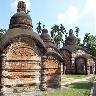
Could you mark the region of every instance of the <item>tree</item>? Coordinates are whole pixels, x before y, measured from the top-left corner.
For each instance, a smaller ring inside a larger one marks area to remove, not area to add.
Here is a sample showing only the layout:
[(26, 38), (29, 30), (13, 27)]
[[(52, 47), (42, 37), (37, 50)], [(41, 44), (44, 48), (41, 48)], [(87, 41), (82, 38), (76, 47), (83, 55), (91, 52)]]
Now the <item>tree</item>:
[(7, 30), (5, 29), (0, 29), (0, 41), (2, 36)]
[(77, 44), (81, 46), (81, 42), (80, 44), (81, 39), (78, 37), (79, 35), (80, 30), (79, 27), (75, 27), (76, 38), (77, 40)]
[(58, 49), (59, 47), (60, 49), (60, 44), (62, 43), (63, 39), (63, 35), (65, 32), (66, 31), (63, 25), (61, 23), (59, 27), (59, 25), (54, 25), (51, 29), (51, 36), (53, 39), (53, 40), (55, 43)]
[(61, 33), (65, 34), (65, 38), (67, 38), (68, 33), (67, 33), (65, 28), (61, 23), (60, 25), (60, 29)]
[(57, 32), (58, 34), (59, 31), (59, 26), (57, 25), (53, 25), (55, 26), (51, 27), (51, 37), (54, 38)]
[(39, 21), (36, 25), (37, 25), (36, 30), (38, 32), (39, 36), (44, 28), (45, 30), (45, 25), (44, 24), (42, 25), (43, 24)]
[(78, 36), (80, 29), (77, 27), (75, 27), (76, 38), (77, 36), (78, 38)]
[(83, 44), (82, 44), (84, 48), (86, 48), (89, 52), (91, 55), (96, 56), (96, 36), (91, 35), (90, 33), (86, 33), (84, 37)]
[(42, 29), (41, 24), (43, 24), (39, 21), (37, 24), (37, 26), (36, 30), (38, 33), (39, 35), (42, 31)]

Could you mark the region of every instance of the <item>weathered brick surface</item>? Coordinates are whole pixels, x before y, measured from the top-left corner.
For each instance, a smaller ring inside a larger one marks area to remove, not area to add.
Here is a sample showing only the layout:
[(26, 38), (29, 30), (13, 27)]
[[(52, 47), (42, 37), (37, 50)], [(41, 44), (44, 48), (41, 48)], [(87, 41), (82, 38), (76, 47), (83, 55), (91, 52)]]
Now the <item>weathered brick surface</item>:
[(76, 50), (71, 53), (70, 52), (66, 50), (62, 50), (61, 53), (62, 57), (64, 58), (65, 64), (65, 73), (70, 73), (68, 74), (72, 73), (70, 74), (75, 73), (86, 74), (90, 74), (91, 73), (92, 75), (93, 71), (94, 69), (95, 71), (94, 66), (95, 66), (94, 61), (91, 57), (92, 56), (88, 56), (90, 55), (85, 51), (81, 49), (77, 49), (79, 50)]
[(46, 79), (47, 87), (56, 88), (58, 88), (59, 87), (61, 82), (60, 83), (61, 73), (61, 67), (59, 61), (52, 57), (50, 57), (47, 61), (46, 69), (47, 67), (46, 74)]
[[(7, 48), (3, 64), (2, 79), (2, 87), (3, 85), (2, 91), (4, 94), (4, 96), (32, 96), (32, 94), (29, 94), (35, 91), (33, 90), (39, 89), (40, 81), (40, 76), (41, 76), (40, 72), (41, 68), (40, 65), (41, 61), (41, 57), (33, 50), (31, 46), (23, 42), (14, 42), (14, 44), (13, 42), (9, 48)], [(25, 94), (26, 92), (27, 94), (27, 95)]]

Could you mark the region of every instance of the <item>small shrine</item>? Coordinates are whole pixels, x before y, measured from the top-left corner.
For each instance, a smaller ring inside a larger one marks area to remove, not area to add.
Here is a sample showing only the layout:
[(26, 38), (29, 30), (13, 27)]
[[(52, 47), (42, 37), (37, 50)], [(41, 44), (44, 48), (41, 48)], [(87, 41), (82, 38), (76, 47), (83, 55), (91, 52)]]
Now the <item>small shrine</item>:
[(73, 33), (73, 31), (71, 28), (69, 31), (69, 36), (66, 38), (64, 46), (60, 49), (60, 52), (64, 60), (63, 71), (63, 73), (68, 74), (93, 74), (95, 70), (95, 63), (93, 57), (89, 54), (88, 53), (85, 49), (81, 47), (77, 44), (77, 40)]

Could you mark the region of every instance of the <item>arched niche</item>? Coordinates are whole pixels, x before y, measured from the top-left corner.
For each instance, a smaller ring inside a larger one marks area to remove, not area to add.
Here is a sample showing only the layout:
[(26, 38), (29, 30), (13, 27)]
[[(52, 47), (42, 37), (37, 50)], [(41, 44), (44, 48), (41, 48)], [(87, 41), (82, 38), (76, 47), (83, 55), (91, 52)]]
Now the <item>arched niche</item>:
[(9, 91), (11, 92), (15, 92), (13, 91), (20, 92), (28, 92), (33, 90), (33, 88), (39, 88), (40, 82), (40, 72), (41, 68), (40, 66), (41, 62), (42, 50), (40, 50), (37, 44), (34, 39), (26, 37), (26, 36), (22, 37), (17, 37), (11, 40), (11, 43), (7, 46), (6, 47), (4, 50), (5, 58), (4, 56), (3, 63), (4, 61), (3, 66), (4, 66), (3, 68), (2, 75), (5, 77), (3, 78), (2, 79), (4, 85), (3, 86), (7, 93), (9, 92), (8, 90), (11, 90)]
[(78, 57), (76, 58), (75, 59), (75, 73), (78, 74), (87, 74), (87, 59), (83, 57)]

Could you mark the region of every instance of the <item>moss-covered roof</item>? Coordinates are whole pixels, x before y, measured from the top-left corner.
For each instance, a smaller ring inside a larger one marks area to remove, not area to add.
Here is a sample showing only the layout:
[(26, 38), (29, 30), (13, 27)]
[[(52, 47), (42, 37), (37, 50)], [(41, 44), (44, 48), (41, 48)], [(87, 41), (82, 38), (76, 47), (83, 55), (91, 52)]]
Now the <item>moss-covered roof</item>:
[(29, 38), (33, 38), (36, 42), (37, 40), (37, 42), (42, 48), (46, 49), (46, 47), (43, 41), (39, 36), (37, 33), (33, 32), (30, 30), (19, 28), (13, 28), (15, 29), (10, 29), (2, 36), (0, 44), (0, 49), (3, 50), (5, 46), (11, 42), (11, 40), (15, 38), (16, 37), (22, 36), (20, 37), (24, 36), (28, 36)]

